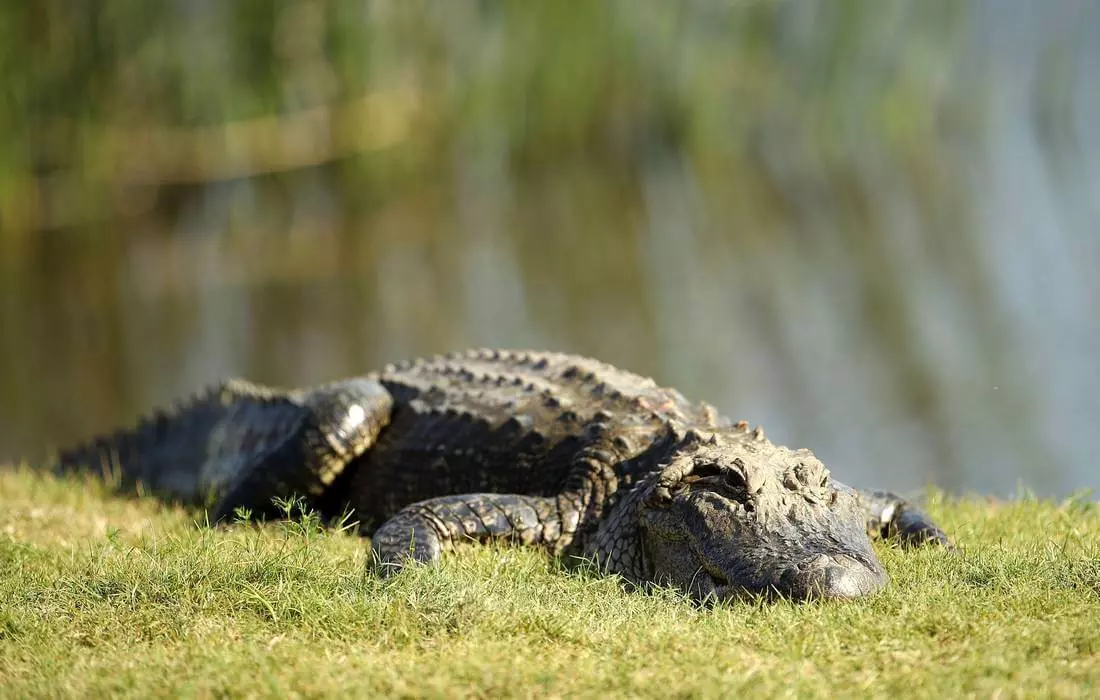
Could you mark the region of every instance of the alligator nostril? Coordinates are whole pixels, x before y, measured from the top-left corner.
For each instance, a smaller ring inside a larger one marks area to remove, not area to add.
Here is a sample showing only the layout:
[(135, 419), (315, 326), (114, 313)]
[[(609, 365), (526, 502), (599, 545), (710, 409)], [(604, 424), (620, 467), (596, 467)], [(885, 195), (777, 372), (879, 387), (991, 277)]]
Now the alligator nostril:
[(885, 585), (885, 576), (862, 566), (851, 566), (829, 565), (821, 573), (818, 587), (822, 596), (829, 598), (855, 598), (875, 593)]

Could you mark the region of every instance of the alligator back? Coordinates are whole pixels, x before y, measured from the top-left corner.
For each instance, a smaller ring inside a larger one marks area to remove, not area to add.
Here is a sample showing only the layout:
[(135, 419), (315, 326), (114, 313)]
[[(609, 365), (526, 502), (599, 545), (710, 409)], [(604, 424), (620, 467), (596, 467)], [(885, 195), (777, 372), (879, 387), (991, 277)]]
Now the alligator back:
[(376, 376), (395, 399), (390, 424), (381, 434), (376, 444), (348, 468), (341, 482), (333, 485), (328, 509), (351, 503), (366, 523), (383, 521), (409, 503), (445, 495), (481, 492), (551, 495), (561, 492), (577, 454), (591, 441), (587, 435), (595, 422), (614, 440), (619, 454), (633, 455), (641, 452), (667, 431), (669, 424), (705, 427), (725, 422), (710, 405), (689, 403), (677, 390), (658, 387), (654, 381), (589, 358), (559, 353), (479, 350), (413, 361), (386, 368)]

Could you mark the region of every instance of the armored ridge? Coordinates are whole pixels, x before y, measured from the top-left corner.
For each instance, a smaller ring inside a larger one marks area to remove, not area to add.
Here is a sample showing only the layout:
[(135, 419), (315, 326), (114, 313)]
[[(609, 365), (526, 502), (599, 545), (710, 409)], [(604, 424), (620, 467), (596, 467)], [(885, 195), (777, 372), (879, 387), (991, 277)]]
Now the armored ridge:
[(272, 499), (303, 495), (325, 515), (351, 508), (372, 540), (373, 560), (386, 575), (412, 561), (431, 562), (459, 542), (503, 539), (543, 548), (569, 558), (594, 559), (631, 581), (673, 583), (700, 600), (770, 590), (796, 597), (855, 597), (884, 586), (886, 578), (867, 536), (899, 534), (906, 543), (947, 542), (946, 536), (918, 510), (891, 494), (859, 492), (835, 481), (811, 452), (776, 446), (744, 423), (731, 424), (707, 404), (693, 404), (675, 390), (593, 359), (560, 353), (478, 350), (390, 365), (378, 373), (304, 390), (281, 391), (233, 380), (175, 410), (60, 457), (58, 471), (85, 469), (118, 474), (123, 489), (140, 483), (156, 495), (211, 506), (214, 521), (241, 507), (269, 513)]

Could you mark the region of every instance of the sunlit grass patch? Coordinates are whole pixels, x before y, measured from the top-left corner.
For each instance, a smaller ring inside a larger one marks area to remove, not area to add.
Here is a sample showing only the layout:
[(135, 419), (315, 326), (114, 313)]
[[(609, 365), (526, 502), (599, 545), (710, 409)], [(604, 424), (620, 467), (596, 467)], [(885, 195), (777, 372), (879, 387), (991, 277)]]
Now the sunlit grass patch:
[(191, 513), (148, 500), (114, 498), (92, 483), (64, 482), (22, 471), (0, 473), (0, 694), (9, 696), (110, 694), (147, 695), (536, 695), (897, 695), (991, 694), (996, 688), (1018, 694), (1084, 695), (1100, 681), (1100, 520), (1096, 506), (1080, 498), (1063, 503), (930, 500), (929, 509), (959, 541), (958, 551), (903, 551), (884, 544), (878, 550), (893, 580), (885, 593), (856, 602), (805, 604), (748, 600), (711, 608), (694, 606), (675, 591), (629, 592), (616, 579), (585, 570), (566, 570), (537, 552), (503, 547), (467, 548), (436, 567), (413, 567), (385, 582), (368, 573), (365, 541), (307, 520), (206, 528)]

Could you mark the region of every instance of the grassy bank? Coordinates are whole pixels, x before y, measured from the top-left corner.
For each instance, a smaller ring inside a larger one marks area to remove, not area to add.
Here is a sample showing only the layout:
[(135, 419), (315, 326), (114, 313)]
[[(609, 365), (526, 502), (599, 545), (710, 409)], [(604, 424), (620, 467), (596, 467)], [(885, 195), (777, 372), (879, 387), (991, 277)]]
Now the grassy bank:
[(364, 574), (363, 541), (306, 524), (196, 528), (190, 514), (152, 502), (110, 498), (92, 484), (53, 481), (19, 470), (0, 470), (0, 696), (109, 694), (217, 696), (353, 694), (557, 696), (611, 692), (633, 695), (831, 695), (940, 696), (946, 693), (1081, 696), (1100, 687), (1100, 509), (1082, 500), (1060, 503), (933, 502), (929, 508), (957, 538), (961, 552), (879, 549), (893, 580), (887, 592), (868, 600), (842, 604), (741, 603), (709, 610), (695, 607), (672, 592), (626, 594), (613, 579), (562, 571), (533, 551), (472, 548), (435, 569), (416, 569), (384, 583)]

